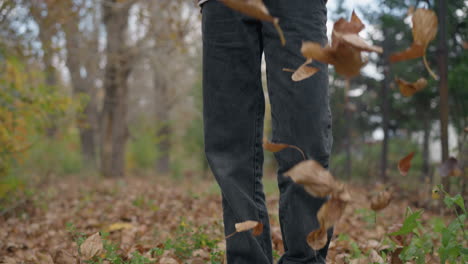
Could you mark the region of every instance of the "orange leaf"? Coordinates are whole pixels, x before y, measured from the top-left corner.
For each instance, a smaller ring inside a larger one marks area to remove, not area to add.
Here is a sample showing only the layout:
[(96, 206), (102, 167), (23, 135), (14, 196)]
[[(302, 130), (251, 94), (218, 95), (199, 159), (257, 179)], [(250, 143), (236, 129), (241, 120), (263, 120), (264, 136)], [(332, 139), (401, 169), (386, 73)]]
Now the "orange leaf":
[(413, 95), (417, 92), (422, 90), (423, 89), (427, 86), (427, 81), (425, 78), (421, 78), (416, 81), (417, 82), (411, 83), (410, 83), (402, 79), (396, 78), (396, 81), (399, 87), (401, 94), (406, 97), (409, 97)]
[(327, 237), (327, 233), (324, 227), (319, 229), (315, 230), (308, 234), (307, 238), (307, 242), (310, 247), (315, 250), (318, 250), (324, 248), (326, 244), (328, 239)]
[(425, 52), (425, 47), (419, 44), (415, 43), (413, 43), (409, 48), (401, 52), (398, 52), (391, 55), (389, 59), (391, 63), (407, 60), (418, 58), (424, 56)]
[(411, 152), (411, 153), (407, 155), (407, 156), (400, 160), (398, 164), (398, 168), (402, 176), (406, 176), (408, 172), (411, 167), (411, 160), (412, 160), (415, 153), (416, 152)]
[(264, 149), (274, 153), (277, 152), (278, 152), (287, 148), (291, 146), (290, 145), (281, 143), (274, 143), (270, 142), (266, 139), (264, 137), (263, 142), (263, 147)]
[(335, 225), (336, 223), (341, 217), (347, 204), (347, 202), (340, 199), (336, 197), (333, 197), (329, 200), (322, 206), (317, 214), (317, 217), (321, 227), (327, 229)]
[(224, 4), (232, 9), (240, 12), (248, 16), (264, 21), (271, 22), (273, 23), (275, 19), (273, 16), (271, 16), (268, 10), (264, 4), (262, 0), (221, 0)]
[(305, 63), (304, 63), (294, 72), (292, 76), (292, 80), (298, 82), (296, 81), (301, 81), (308, 78), (312, 76), (317, 72), (319, 71), (319, 69), (315, 67), (308, 66), (307, 64), (310, 64), (312, 61), (312, 59), (307, 59)]
[(248, 220), (240, 223), (236, 223), (235, 226), (236, 232), (243, 232), (248, 230), (253, 229), (253, 235), (257, 236), (261, 234), (263, 231), (263, 224), (257, 221)]
[(290, 177), (297, 183), (303, 185), (305, 190), (312, 195), (316, 197), (324, 197), (330, 194), (336, 189), (337, 185), (333, 177), (328, 170), (324, 168), (317, 162), (313, 160), (307, 160), (301, 162), (297, 164), (289, 170), (283, 174)]
[(262, 0), (219, 0), (232, 9), (242, 13), (246, 15), (260, 20), (269, 22), (273, 23), (273, 24), (279, 35), (281, 42), (284, 47), (285, 44), (285, 40), (283, 32), (279, 25), (279, 19), (275, 17), (271, 16), (268, 10), (264, 4)]
[(413, 26), (412, 30), (413, 38), (413, 43), (410, 48), (404, 51), (396, 53), (390, 56), (390, 61), (395, 62), (413, 59), (418, 58), (424, 56), (427, 47), (430, 42), (435, 38), (437, 31), (438, 23), (436, 14), (432, 10), (417, 8), (413, 13), (412, 22)]

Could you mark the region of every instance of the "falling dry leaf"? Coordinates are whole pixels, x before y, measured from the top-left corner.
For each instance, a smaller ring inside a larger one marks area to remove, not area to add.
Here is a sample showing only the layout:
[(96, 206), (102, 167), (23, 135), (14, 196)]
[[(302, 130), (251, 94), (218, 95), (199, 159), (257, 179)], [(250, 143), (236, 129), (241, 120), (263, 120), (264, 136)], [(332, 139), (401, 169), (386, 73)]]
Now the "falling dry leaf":
[(458, 160), (456, 158), (452, 157), (451, 157), (443, 163), (441, 167), (441, 176), (444, 177), (452, 177), (450, 176), (456, 177), (460, 176), (462, 173), (461, 169), (458, 164)]
[(100, 235), (99, 232), (98, 232), (87, 238), (80, 247), (81, 257), (82, 255), (83, 260), (89, 260), (103, 252), (103, 243)]
[(388, 190), (383, 190), (376, 195), (371, 198), (371, 209), (375, 211), (378, 211), (383, 209), (387, 207), (389, 204), (392, 198), (392, 191)]
[(311, 232), (307, 237), (307, 242), (310, 247), (315, 250), (319, 250), (325, 247), (326, 244), (328, 239), (326, 229), (322, 228), (321, 228)]
[(278, 32), (281, 42), (284, 47), (285, 41), (284, 35), (279, 25), (279, 19), (275, 17), (271, 16), (268, 10), (262, 0), (221, 0), (224, 4), (232, 9), (240, 12), (248, 16), (264, 21), (271, 22), (275, 27)]
[(347, 204), (347, 201), (344, 201), (336, 197), (333, 197), (329, 200), (322, 206), (317, 214), (317, 217), (321, 227), (327, 229), (335, 225), (336, 223), (341, 217)]
[(425, 66), (428, 71), (434, 79), (438, 79), (437, 75), (431, 70), (428, 64), (425, 56), (426, 50), (429, 44), (435, 37), (437, 33), (438, 26), (438, 22), (437, 17), (434, 11), (426, 9), (418, 8), (412, 14), (412, 24), (413, 44), (407, 49), (401, 52), (395, 53), (390, 56), (390, 62), (396, 62), (418, 58), (423, 57)]
[(360, 69), (367, 63), (361, 56), (361, 51), (367, 51), (382, 52), (382, 48), (369, 45), (357, 34), (365, 27), (357, 15), (353, 12), (351, 19), (349, 22), (342, 18), (335, 23), (332, 33), (332, 45), (330, 46), (322, 47), (319, 43), (311, 42), (303, 42), (301, 50), (304, 57), (315, 60), (334, 65), (337, 73), (348, 78), (354, 77), (360, 73)]
[(287, 148), (291, 148), (295, 149), (299, 152), (300, 152), (304, 160), (306, 159), (304, 152), (298, 147), (297, 146), (281, 143), (273, 143), (264, 138), (263, 141), (263, 147), (264, 149), (274, 153), (281, 151)]
[(398, 166), (399, 171), (402, 176), (406, 176), (408, 172), (411, 167), (411, 162), (414, 156), (415, 152), (412, 152), (399, 161)]
[(253, 229), (253, 234), (256, 236), (261, 234), (263, 230), (263, 224), (257, 221), (248, 220), (240, 223), (236, 223), (235, 226), (236, 232), (243, 232), (248, 230)]
[(288, 144), (278, 143), (273, 143), (268, 141), (268, 140), (264, 138), (263, 141), (263, 148), (268, 151), (273, 152), (273, 153), (278, 152), (285, 149), (289, 147), (289, 145)]
[(412, 46), (408, 49), (404, 51), (396, 53), (390, 56), (390, 61), (395, 62), (417, 58), (424, 56), (426, 49), (428, 45), (436, 36), (438, 23), (436, 14), (431, 10), (419, 8), (413, 13), (412, 22), (413, 26), (412, 30), (413, 36), (413, 42)]
[(294, 72), (292, 76), (292, 80), (297, 82), (308, 78), (312, 76), (317, 72), (319, 71), (319, 69), (315, 67), (308, 66), (312, 61), (312, 59), (307, 59), (305, 63), (304, 63)]
[(421, 78), (416, 81), (417, 82), (411, 83), (399, 78), (396, 78), (396, 81), (399, 87), (401, 94), (406, 97), (409, 97), (413, 95), (417, 92), (422, 90), (423, 89), (427, 86), (427, 81), (425, 78)]
[(336, 183), (333, 177), (328, 170), (324, 168), (317, 162), (313, 160), (307, 160), (301, 162), (297, 164), (283, 175), (291, 177), (296, 183), (303, 185), (305, 190), (315, 197), (324, 197), (330, 194), (336, 187)]

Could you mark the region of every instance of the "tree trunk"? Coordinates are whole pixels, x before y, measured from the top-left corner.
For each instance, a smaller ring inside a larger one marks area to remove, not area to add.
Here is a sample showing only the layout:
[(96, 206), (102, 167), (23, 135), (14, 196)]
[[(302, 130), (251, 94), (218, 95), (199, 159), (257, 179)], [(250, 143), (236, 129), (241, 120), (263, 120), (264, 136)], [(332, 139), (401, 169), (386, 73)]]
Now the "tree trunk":
[(424, 131), (423, 140), (423, 163), (421, 176), (421, 180), (424, 181), (425, 178), (429, 176), (430, 171), (429, 158), (430, 160), (429, 153), (430, 134), (431, 130), (430, 121), (430, 117), (428, 113), (423, 114), (423, 133)]
[[(448, 97), (448, 65), (447, 61), (448, 57), (447, 44), (446, 28), (447, 6), (447, 1), (443, 0), (437, 0), (437, 10), (439, 23), (438, 38), (438, 63), (440, 79), (439, 82), (440, 106), (440, 127), (441, 149), (441, 162), (442, 164), (449, 159), (448, 133), (449, 112)], [(447, 191), (450, 191), (449, 181), (449, 177), (445, 177), (442, 182)]]
[(390, 100), (389, 93), (390, 71), (390, 66), (388, 58), (389, 54), (385, 51), (389, 48), (388, 38), (388, 34), (384, 28), (383, 35), (384, 33), (383, 49), (384, 47), (383, 60), (383, 69), (384, 77), (382, 81), (381, 99), (382, 111), (382, 123), (383, 135), (381, 155), (380, 168), (380, 178), (383, 182), (387, 182), (388, 180), (387, 170), (388, 166), (388, 160), (389, 128), (389, 124)]
[[(96, 92), (94, 83), (96, 75), (98, 61), (97, 46), (97, 39), (95, 44), (84, 47), (86, 53), (91, 53), (91, 56), (83, 54), (81, 46), (85, 40), (83, 39), (78, 27), (79, 19), (77, 15), (64, 26), (67, 53), (66, 64), (70, 73), (73, 93), (75, 97), (87, 95), (86, 105), (84, 106), (83, 113), (78, 113), (76, 118), (80, 135), (81, 152), (86, 165), (92, 167), (96, 167), (96, 139), (97, 113)], [(86, 76), (81, 76), (80, 72), (83, 67), (86, 69)], [(91, 67), (86, 67), (86, 63), (89, 59), (93, 62)]]
[(158, 124), (156, 134), (158, 141), (156, 146), (158, 151), (159, 155), (156, 161), (156, 171), (161, 174), (165, 174), (169, 172), (170, 168), (170, 134), (169, 113), (170, 109), (167, 82), (162, 78), (158, 77), (162, 74), (155, 69), (154, 78), (154, 87), (156, 95), (155, 102), (157, 102), (156, 107), (156, 123)]
[(104, 102), (102, 113), (101, 160), (101, 170), (103, 175), (107, 177), (120, 177), (124, 176), (125, 170), (125, 148), (128, 136), (127, 117), (127, 110), (128, 88), (127, 79), (130, 73), (130, 64), (129, 51), (126, 46), (126, 31), (127, 27), (129, 6), (116, 0), (103, 2), (103, 18), (106, 29), (107, 42), (106, 53), (107, 62), (104, 75), (104, 89), (105, 93)]

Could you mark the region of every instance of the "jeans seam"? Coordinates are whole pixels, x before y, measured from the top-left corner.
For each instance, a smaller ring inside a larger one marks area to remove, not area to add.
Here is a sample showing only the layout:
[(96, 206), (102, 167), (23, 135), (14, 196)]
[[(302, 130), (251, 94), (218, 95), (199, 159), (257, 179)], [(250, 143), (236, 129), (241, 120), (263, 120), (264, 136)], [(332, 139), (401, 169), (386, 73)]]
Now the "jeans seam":
[[(259, 208), (259, 202), (257, 198), (257, 180), (259, 176), (259, 172), (257, 168), (259, 161), (258, 157), (259, 153), (259, 149), (258, 145), (260, 133), (259, 130), (260, 114), (261, 110), (260, 108), (261, 104), (258, 104), (258, 106), (256, 110), (256, 114), (254, 128), (254, 167), (253, 165), (254, 173), (254, 181), (253, 196), (252, 196), (255, 204), (257, 208), (257, 212), (259, 220), (263, 222), (263, 214)], [(261, 243), (262, 250), (265, 250), (265, 243), (264, 239), (260, 239)]]

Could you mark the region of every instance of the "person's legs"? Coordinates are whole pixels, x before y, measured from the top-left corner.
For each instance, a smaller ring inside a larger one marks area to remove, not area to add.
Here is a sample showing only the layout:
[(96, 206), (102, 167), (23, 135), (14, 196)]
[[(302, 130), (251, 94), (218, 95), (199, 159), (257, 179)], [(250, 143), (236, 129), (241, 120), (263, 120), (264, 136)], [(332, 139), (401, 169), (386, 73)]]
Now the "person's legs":
[(264, 226), (263, 233), (255, 238), (250, 231), (237, 234), (227, 239), (227, 259), (229, 264), (272, 264), (272, 252), (269, 222), (261, 180), (263, 159), (262, 143), (264, 110), (264, 98), (261, 81), (261, 59), (262, 49), (261, 23), (233, 11), (218, 1), (207, 1), (202, 7), (203, 55), (203, 108), (205, 147), (205, 152), (210, 166), (222, 191), (222, 199), (225, 235), (235, 232), (235, 223), (251, 220), (260, 221)]
[[(331, 134), (331, 117), (329, 105), (327, 65), (316, 61), (311, 64), (320, 69), (315, 75), (303, 81), (295, 82), (291, 81), (291, 73), (282, 71), (283, 68), (297, 68), (306, 60), (300, 53), (302, 42), (308, 40), (326, 44), (326, 9), (324, 0), (264, 0), (272, 15), (278, 17), (286, 38), (287, 43), (285, 47), (281, 46), (277, 33), (270, 23), (263, 23), (264, 48), (267, 65), (267, 73), (269, 94), (272, 107), (272, 141), (295, 145), (301, 148), (308, 159), (314, 159), (327, 168), (332, 141)], [(287, 149), (274, 154), (279, 164), (278, 175), (278, 182), (280, 194), (279, 216), (285, 249), (285, 253), (279, 262), (284, 264), (309, 263), (325, 263), (327, 248), (316, 252), (307, 245), (306, 238), (309, 233), (319, 227), (316, 215), (325, 200), (310, 196), (300, 185), (293, 183), (290, 177), (286, 177), (282, 174), (303, 159), (300, 153), (293, 149)], [(328, 230), (331, 238), (332, 230)]]

